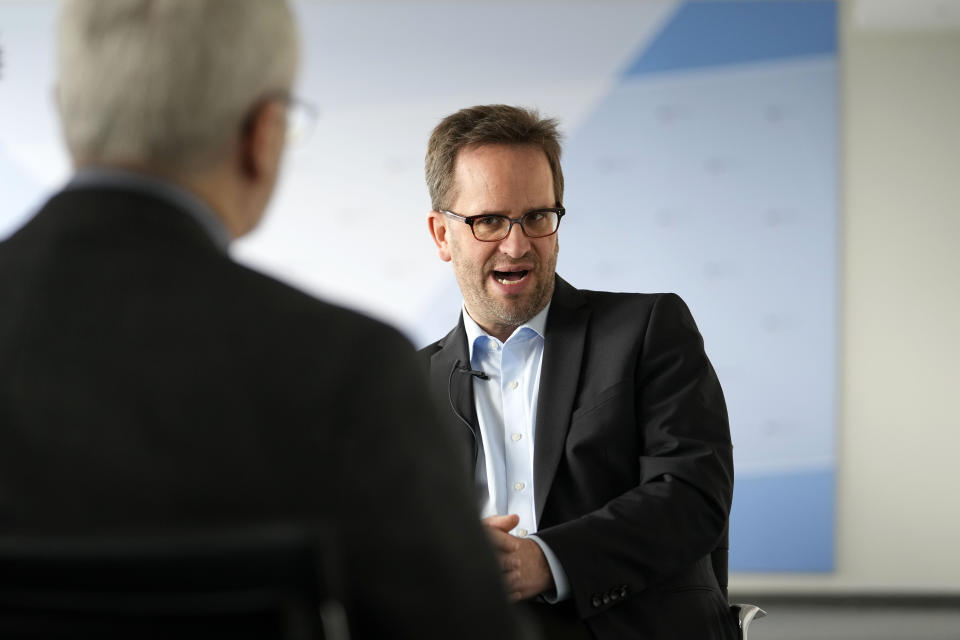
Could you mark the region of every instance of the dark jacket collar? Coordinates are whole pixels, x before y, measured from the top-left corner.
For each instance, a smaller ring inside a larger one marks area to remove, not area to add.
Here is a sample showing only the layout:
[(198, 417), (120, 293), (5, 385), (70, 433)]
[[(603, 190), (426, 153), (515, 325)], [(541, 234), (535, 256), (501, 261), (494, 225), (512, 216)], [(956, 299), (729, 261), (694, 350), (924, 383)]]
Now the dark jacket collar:
[(547, 321), (538, 397), (534, 463), (534, 481), (536, 517), (539, 523), (564, 448), (574, 402), (579, 383), (586, 333), (590, 312), (583, 295), (557, 275), (550, 312)]
[(144, 173), (111, 167), (85, 167), (77, 170), (64, 188), (65, 192), (80, 189), (108, 190), (113, 189), (141, 194), (158, 199), (191, 216), (221, 250), (227, 252), (231, 239), (228, 229), (223, 222), (209, 206), (195, 194), (171, 182)]

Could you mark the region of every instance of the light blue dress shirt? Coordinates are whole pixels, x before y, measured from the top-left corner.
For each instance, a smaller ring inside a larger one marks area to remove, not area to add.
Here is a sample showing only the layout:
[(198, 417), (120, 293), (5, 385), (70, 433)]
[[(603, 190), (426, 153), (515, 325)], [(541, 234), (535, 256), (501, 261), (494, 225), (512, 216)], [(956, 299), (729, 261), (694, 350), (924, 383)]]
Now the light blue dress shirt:
[(533, 534), (537, 530), (533, 471), (536, 416), (544, 342), (545, 327), (550, 303), (538, 314), (519, 327), (503, 342), (487, 334), (469, 315), (464, 307), (462, 312), (472, 368), (486, 373), (489, 379), (473, 378), (474, 394), (482, 443), (476, 466), (476, 484), (480, 501), (481, 516), (517, 514), (520, 520), (512, 534), (519, 537), (528, 537), (541, 547), (552, 572), (556, 588), (556, 594), (543, 594), (547, 602), (556, 602), (569, 597), (569, 581), (556, 556), (545, 542)]

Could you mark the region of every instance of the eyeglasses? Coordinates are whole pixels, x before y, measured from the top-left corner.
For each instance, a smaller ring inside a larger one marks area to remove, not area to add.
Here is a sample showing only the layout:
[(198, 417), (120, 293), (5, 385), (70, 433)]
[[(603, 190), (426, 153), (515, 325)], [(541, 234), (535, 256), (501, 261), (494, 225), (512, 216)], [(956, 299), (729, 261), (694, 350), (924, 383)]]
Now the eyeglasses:
[(286, 96), (281, 99), (285, 103), (286, 113), (286, 134), (285, 139), (288, 144), (301, 144), (308, 139), (316, 123), (319, 111), (315, 105), (291, 96)]
[(494, 214), (484, 214), (472, 216), (462, 216), (446, 209), (440, 212), (461, 221), (469, 225), (476, 239), (485, 242), (493, 242), (505, 239), (509, 234), (514, 224), (519, 224), (525, 235), (529, 238), (537, 238), (549, 236), (557, 232), (561, 218), (565, 215), (565, 209), (561, 207), (533, 210), (516, 219), (504, 215)]
[(312, 131), (320, 110), (312, 104), (293, 96), (287, 91), (275, 91), (267, 94), (252, 108), (242, 125), (243, 130), (248, 130), (252, 123), (253, 118), (258, 108), (267, 102), (277, 102), (283, 104), (285, 112), (285, 140), (287, 144), (299, 144), (305, 141)]

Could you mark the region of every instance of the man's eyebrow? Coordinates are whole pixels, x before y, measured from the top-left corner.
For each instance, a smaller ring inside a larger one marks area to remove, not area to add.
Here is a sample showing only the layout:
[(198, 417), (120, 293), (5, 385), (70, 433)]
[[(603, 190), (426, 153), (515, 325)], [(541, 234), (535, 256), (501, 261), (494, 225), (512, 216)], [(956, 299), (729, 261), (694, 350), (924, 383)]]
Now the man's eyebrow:
[[(473, 214), (465, 215), (465, 217), (486, 216), (496, 215), (508, 217), (511, 217), (510, 212), (503, 210), (482, 210), (481, 212)], [(533, 212), (557, 208), (553, 205), (547, 205), (545, 206), (532, 207), (522, 211), (521, 216)]]

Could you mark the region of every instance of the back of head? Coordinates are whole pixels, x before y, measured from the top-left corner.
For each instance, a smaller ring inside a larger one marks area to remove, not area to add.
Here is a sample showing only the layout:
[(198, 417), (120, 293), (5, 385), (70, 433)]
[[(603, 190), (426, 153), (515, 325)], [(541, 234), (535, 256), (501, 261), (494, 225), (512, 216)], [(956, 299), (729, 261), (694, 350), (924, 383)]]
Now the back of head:
[(297, 42), (293, 16), (284, 0), (69, 0), (64, 3), (59, 29), (58, 102), (66, 142), (75, 163), (152, 168), (172, 172), (204, 168), (225, 156), (243, 125), (245, 117), (260, 99), (290, 90), (297, 62)]
[(536, 110), (504, 105), (483, 105), (463, 109), (443, 119), (434, 129), (429, 140), (425, 163), (425, 173), (433, 210), (439, 211), (448, 208), (454, 198), (454, 179), (456, 160), (461, 148), (491, 144), (528, 145), (540, 147), (544, 151), (553, 175), (554, 190), (557, 204), (562, 202), (564, 183), (560, 164), (561, 146), (557, 120), (550, 118), (541, 118)]

